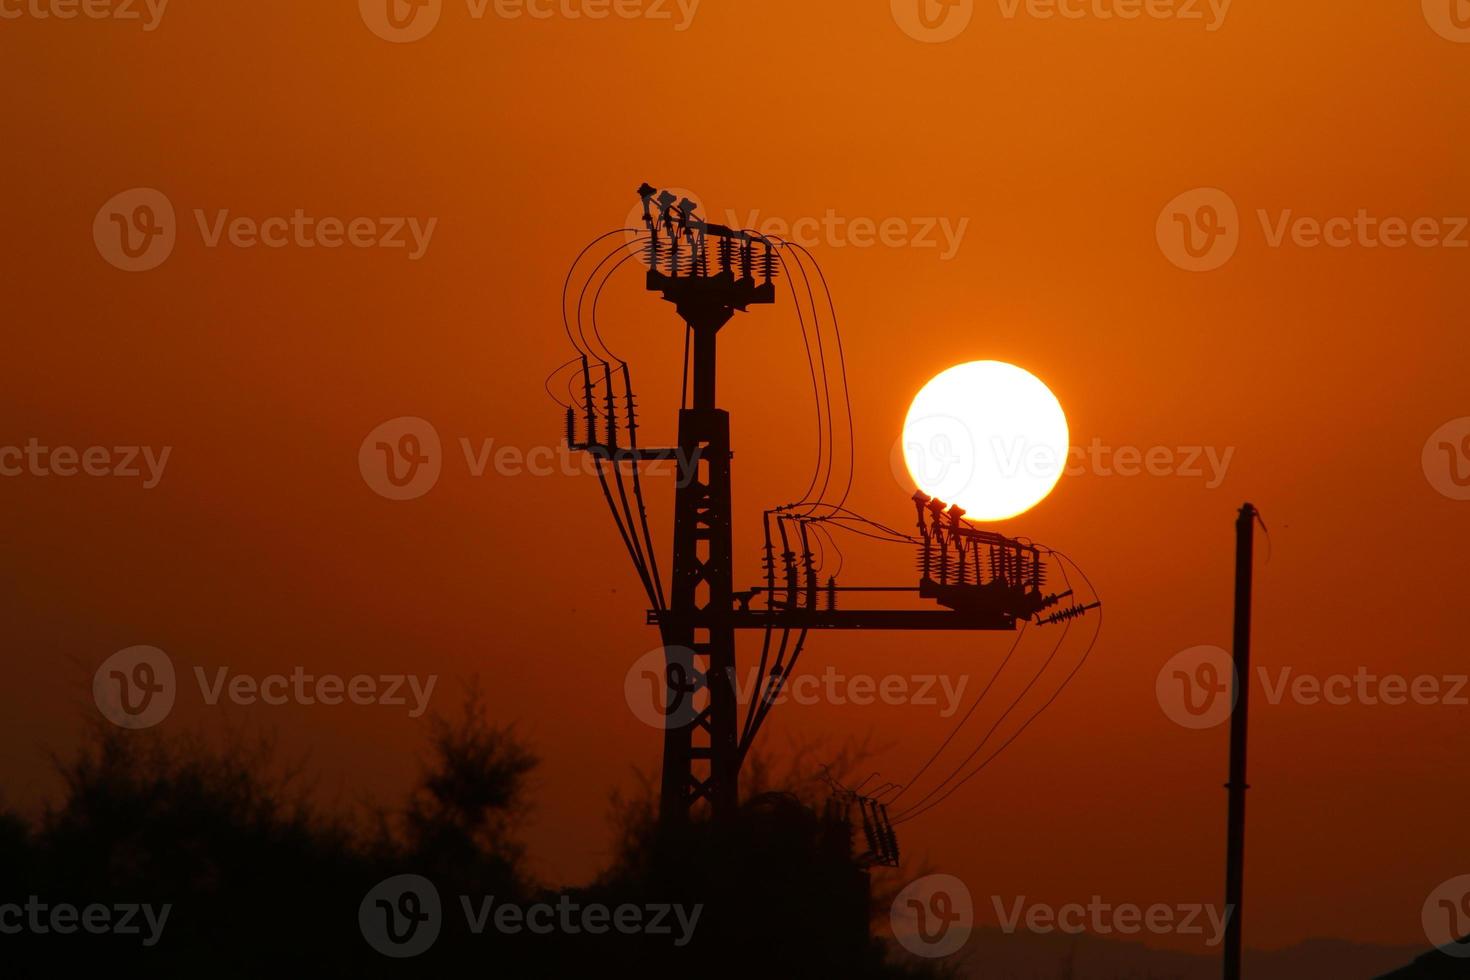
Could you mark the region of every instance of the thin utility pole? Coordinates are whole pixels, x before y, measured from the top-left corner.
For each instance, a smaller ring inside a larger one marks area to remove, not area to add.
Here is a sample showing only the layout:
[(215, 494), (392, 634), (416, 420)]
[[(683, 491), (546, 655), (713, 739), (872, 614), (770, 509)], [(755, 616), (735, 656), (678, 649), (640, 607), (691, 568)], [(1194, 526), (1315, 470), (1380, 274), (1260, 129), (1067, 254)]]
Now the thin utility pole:
[(1247, 781), (1248, 713), (1250, 682), (1250, 640), (1253, 558), (1253, 532), (1259, 513), (1251, 503), (1241, 506), (1236, 523), (1236, 561), (1233, 648), (1234, 669), (1228, 792), (1226, 910), (1227, 918), (1224, 953), (1224, 980), (1240, 980), (1242, 973), (1242, 924), (1245, 824)]

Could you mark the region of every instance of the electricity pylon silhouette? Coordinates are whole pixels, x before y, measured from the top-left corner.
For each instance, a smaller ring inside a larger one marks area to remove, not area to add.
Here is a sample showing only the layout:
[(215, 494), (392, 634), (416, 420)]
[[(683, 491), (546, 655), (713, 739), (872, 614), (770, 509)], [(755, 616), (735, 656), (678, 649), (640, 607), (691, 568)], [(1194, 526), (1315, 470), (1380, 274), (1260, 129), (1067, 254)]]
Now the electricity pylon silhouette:
[[(775, 556), (768, 537), (765, 586), (737, 592), (734, 586), (730, 421), (717, 402), (717, 337), (738, 311), (774, 303), (781, 260), (774, 241), (758, 233), (709, 223), (698, 217), (695, 203), (645, 184), (639, 189), (646, 231), (646, 287), (671, 303), (686, 326), (688, 398), (679, 413), (677, 448), (638, 448), (631, 383), (625, 364), (626, 425), (618, 423), (611, 365), (605, 364), (606, 408), (597, 408), (587, 357), (583, 356), (585, 440), (576, 439), (576, 411), (566, 412), (568, 445), (611, 465), (624, 506), (621, 519), (606, 479), (602, 490), (654, 605), (647, 622), (660, 628), (667, 690), (659, 820), (666, 827), (687, 823), (694, 808), (704, 800), (716, 820), (728, 819), (738, 810), (740, 765), (811, 630), (1011, 630), (1072, 593), (1044, 594), (1045, 567), (1039, 547), (970, 526), (962, 510), (917, 494), (921, 579), (918, 587), (841, 587), (833, 580), (818, 586), (809, 546), (802, 542), (802, 555), (783, 547), (784, 584), (777, 585)], [(667, 605), (660, 593), (645, 521), (639, 542), (618, 465), (631, 462), (639, 516), (645, 511), (636, 469), (641, 462), (678, 460), (681, 479), (675, 490), (672, 575)], [(740, 630), (799, 632), (792, 660), (776, 667), (741, 730), (736, 685), (736, 636)], [(838, 609), (839, 594), (911, 592), (946, 609)], [(1097, 604), (1064, 608), (1039, 623), (1061, 622), (1083, 614)], [(599, 439), (599, 415), (606, 422), (605, 439)], [(896, 840), (879, 849), (896, 854)], [(766, 607), (750, 608), (757, 595)], [(618, 445), (625, 428), (629, 446)]]

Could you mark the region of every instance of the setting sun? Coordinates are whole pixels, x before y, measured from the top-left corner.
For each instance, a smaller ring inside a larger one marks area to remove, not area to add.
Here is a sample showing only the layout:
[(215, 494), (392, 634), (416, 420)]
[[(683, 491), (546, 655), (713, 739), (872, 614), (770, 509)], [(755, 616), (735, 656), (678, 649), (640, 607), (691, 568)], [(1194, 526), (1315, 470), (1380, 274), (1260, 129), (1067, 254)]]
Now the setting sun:
[(1069, 449), (1069, 432), (1065, 414), (1057, 398), (1038, 378), (1021, 368), (1001, 361), (986, 360), (961, 364), (944, 371), (928, 382), (913, 400), (903, 427), (903, 455), (915, 485), (928, 495), (962, 508), (975, 520), (1002, 520), (1027, 511), (1049, 495), (1064, 469)]

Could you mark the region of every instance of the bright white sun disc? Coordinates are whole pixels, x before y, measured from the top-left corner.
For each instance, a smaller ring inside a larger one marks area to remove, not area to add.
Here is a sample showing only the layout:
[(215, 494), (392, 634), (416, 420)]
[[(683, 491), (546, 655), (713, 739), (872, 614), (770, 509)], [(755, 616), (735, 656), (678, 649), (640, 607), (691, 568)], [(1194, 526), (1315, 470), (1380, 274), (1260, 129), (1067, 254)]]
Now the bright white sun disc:
[(902, 445), (905, 464), (916, 486), (926, 494), (964, 509), (972, 520), (991, 521), (1012, 517), (1032, 508), (1051, 492), (1066, 467), (1070, 444), (1068, 424), (1059, 401), (1043, 382), (1022, 368), (1003, 362), (988, 360), (961, 364), (943, 371), (924, 386), (913, 401), (904, 424)]

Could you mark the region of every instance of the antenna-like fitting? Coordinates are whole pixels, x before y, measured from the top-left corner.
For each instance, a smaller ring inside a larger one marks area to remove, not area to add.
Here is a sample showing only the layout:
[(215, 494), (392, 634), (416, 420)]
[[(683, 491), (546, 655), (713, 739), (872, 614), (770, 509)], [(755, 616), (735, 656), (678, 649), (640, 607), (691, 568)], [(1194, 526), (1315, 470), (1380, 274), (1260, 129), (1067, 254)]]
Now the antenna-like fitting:
[(691, 229), (695, 212), (699, 206), (693, 201), (686, 197), (678, 202), (679, 218), (679, 231), (684, 234), (691, 234)]
[(658, 190), (645, 182), (638, 188), (638, 194), (642, 200), (643, 214), (643, 220), (646, 227), (654, 230), (654, 222), (651, 209), (654, 196)]

